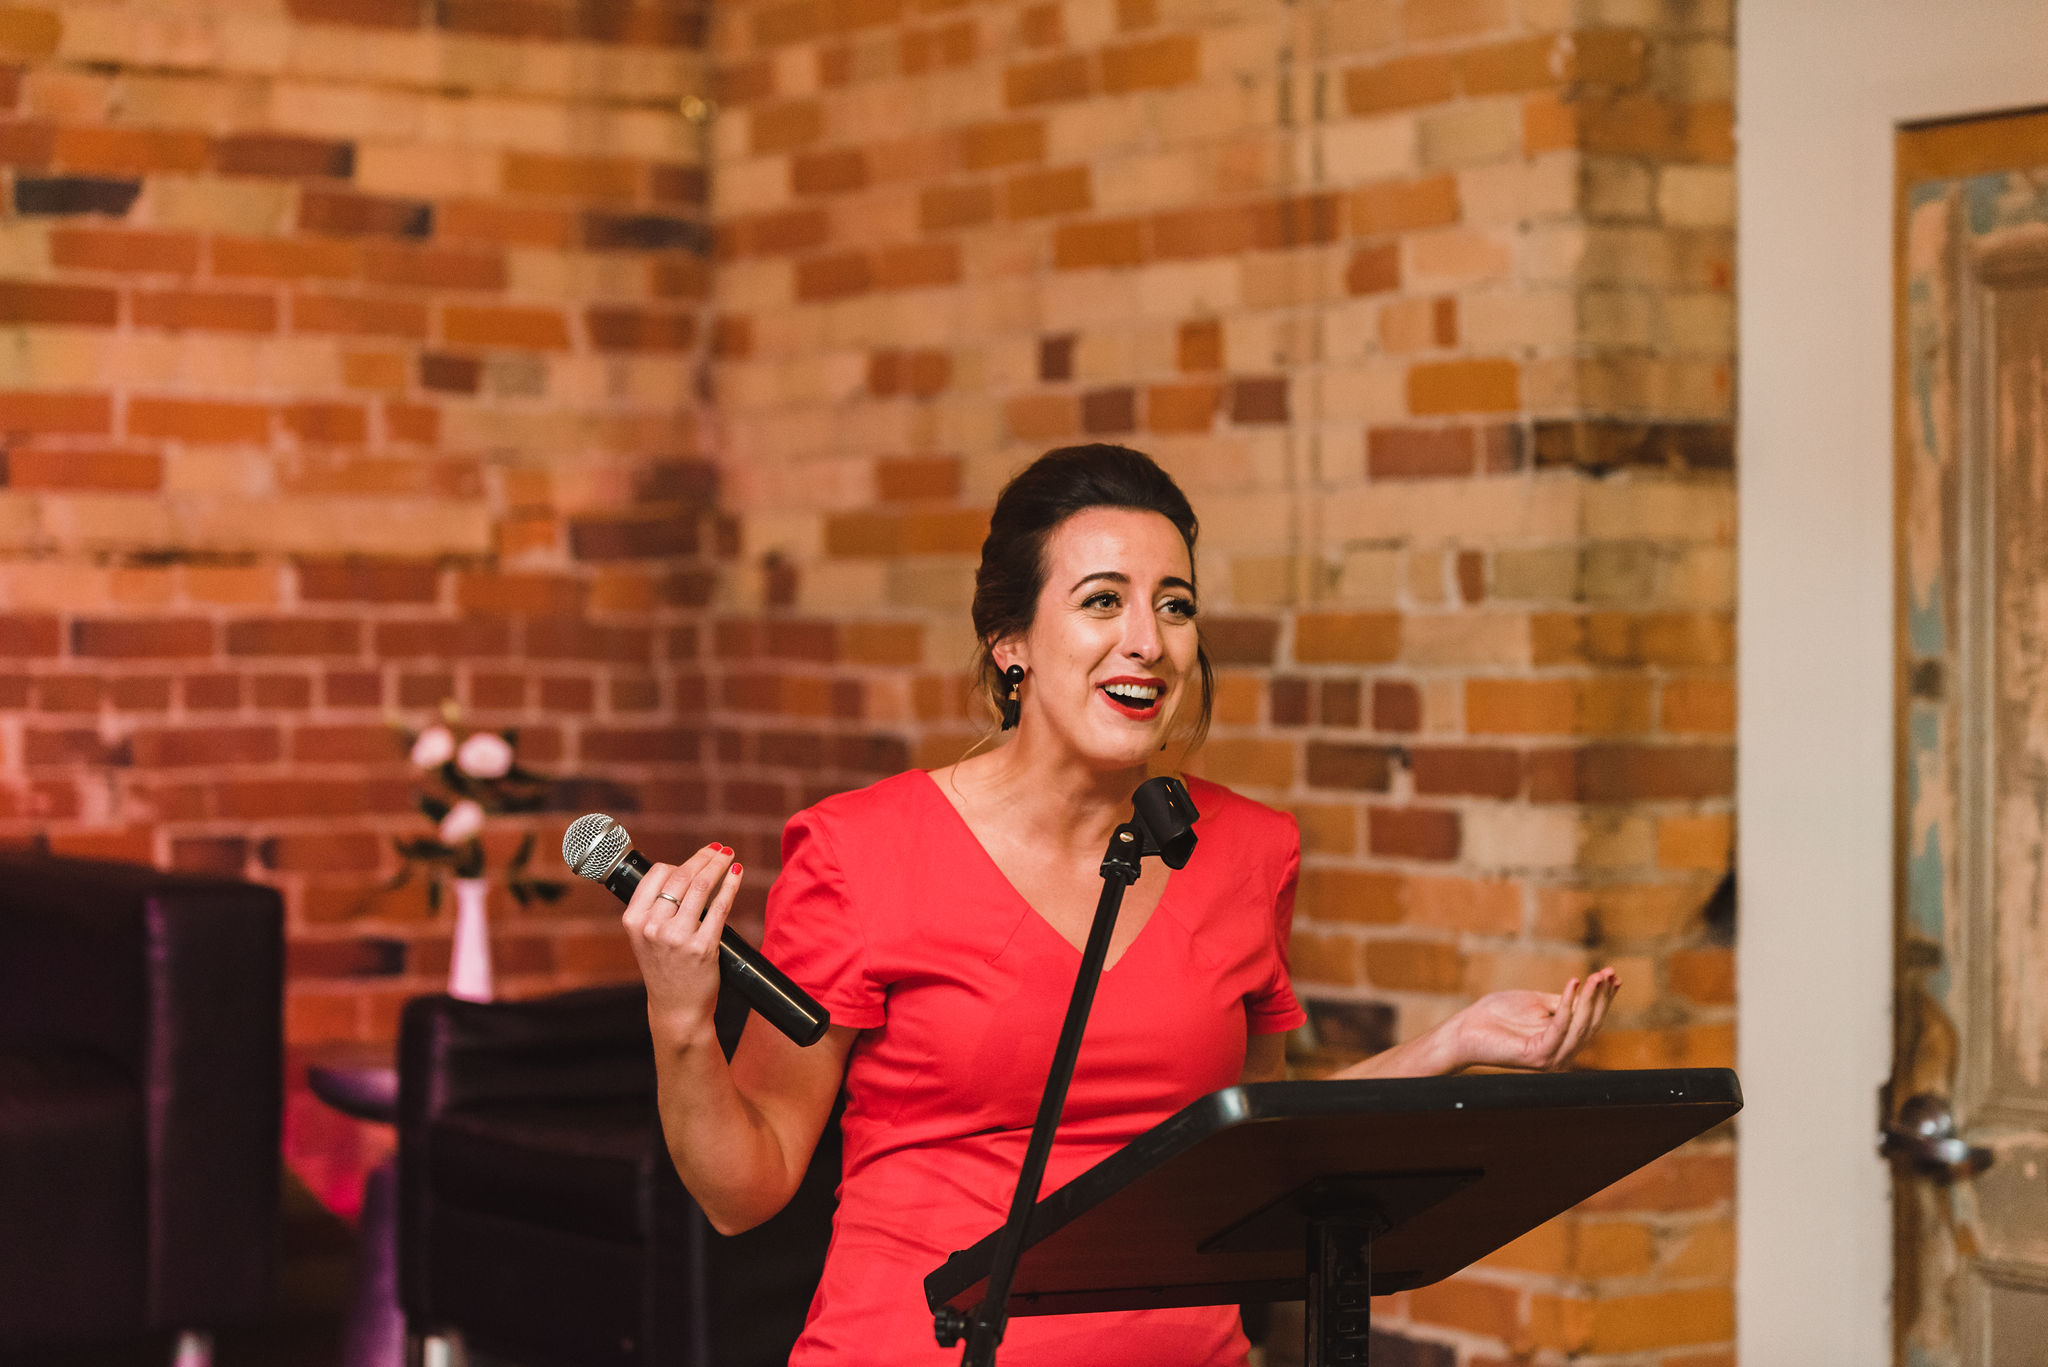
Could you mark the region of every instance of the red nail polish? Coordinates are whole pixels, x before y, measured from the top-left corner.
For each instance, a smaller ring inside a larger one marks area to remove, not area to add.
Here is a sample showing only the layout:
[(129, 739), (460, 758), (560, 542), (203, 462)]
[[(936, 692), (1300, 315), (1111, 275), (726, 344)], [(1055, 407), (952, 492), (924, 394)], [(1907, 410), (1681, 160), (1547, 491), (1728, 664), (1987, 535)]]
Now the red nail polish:
[(738, 875), (743, 873), (743, 865), (736, 862), (731, 866), (730, 872), (734, 875)]

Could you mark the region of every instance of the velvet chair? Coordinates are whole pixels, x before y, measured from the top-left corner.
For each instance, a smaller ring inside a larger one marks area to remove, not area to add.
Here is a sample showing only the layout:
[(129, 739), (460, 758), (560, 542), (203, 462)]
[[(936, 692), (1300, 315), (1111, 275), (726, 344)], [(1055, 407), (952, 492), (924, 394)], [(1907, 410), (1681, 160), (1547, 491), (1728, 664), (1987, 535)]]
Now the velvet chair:
[(208, 1330), (258, 1318), (268, 1307), (279, 1223), (283, 943), (282, 902), (271, 888), (99, 862), (19, 858), (0, 863), (0, 1351), (171, 1331), (186, 1332), (186, 1359)]
[[(422, 1341), (456, 1331), (465, 1344), (530, 1367), (782, 1367), (798, 1333), (823, 1266), (840, 1169), (836, 1116), (798, 1192), (783, 1212), (754, 1230), (728, 1238), (714, 1232), (678, 1180), (661, 1137), (644, 994), (637, 986), (595, 989), (525, 1002), (472, 1003), (438, 995), (408, 1002), (401, 1024), (399, 1117), (400, 1293), (410, 1335)], [(719, 1035), (729, 1053), (745, 1017), (744, 1003), (729, 993), (719, 1008)]]

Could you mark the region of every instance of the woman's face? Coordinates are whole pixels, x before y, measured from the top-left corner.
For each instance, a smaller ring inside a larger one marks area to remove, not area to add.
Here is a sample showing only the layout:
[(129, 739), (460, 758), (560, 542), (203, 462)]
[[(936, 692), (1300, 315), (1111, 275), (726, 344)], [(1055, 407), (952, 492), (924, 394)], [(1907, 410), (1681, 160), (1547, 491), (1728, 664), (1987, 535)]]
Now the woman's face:
[(1022, 725), (1054, 736), (1098, 768), (1140, 767), (1159, 749), (1178, 710), (1199, 705), (1198, 644), (1192, 566), (1179, 530), (1160, 513), (1118, 508), (1094, 508), (1073, 515), (1055, 528), (1045, 548), (1046, 573), (1032, 626), (1023, 635), (1000, 644), (995, 652), (999, 668), (1020, 662), (1028, 670), (1022, 691)]

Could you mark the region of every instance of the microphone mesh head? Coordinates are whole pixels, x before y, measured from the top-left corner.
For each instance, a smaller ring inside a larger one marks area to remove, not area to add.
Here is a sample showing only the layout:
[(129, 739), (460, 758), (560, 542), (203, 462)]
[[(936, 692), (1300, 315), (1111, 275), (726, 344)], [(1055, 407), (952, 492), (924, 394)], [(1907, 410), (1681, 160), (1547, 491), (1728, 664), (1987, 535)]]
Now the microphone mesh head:
[(600, 881), (609, 876), (630, 846), (630, 837), (626, 830), (606, 814), (592, 813), (576, 819), (565, 832), (563, 843), (563, 857), (567, 865), (580, 876)]

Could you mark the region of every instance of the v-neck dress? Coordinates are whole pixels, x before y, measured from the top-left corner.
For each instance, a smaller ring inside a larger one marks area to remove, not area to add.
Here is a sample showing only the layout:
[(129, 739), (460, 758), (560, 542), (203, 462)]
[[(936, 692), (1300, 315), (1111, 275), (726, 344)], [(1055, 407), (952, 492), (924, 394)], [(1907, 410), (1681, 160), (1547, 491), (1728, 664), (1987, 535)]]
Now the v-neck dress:
[[(929, 773), (913, 771), (825, 800), (790, 819), (783, 837), (783, 868), (769, 894), (764, 952), (829, 1010), (835, 1023), (860, 1028), (847, 1067), (843, 1173), (830, 1253), (791, 1367), (952, 1367), (960, 1352), (936, 1347), (922, 1280), (952, 1252), (981, 1238), (1003, 1222), (1081, 954), (1013, 888)], [(1294, 819), (1200, 779), (1189, 779), (1200, 839), (1188, 865), (1172, 874), (1149, 921), (1102, 978), (1044, 1182), (1048, 1193), (1198, 1097), (1240, 1080), (1248, 1034), (1287, 1031), (1306, 1019), (1289, 986), (1285, 953), (1300, 854)], [(1248, 1350), (1233, 1306), (1012, 1318), (1000, 1354), (1005, 1367), (1242, 1367)]]

